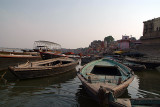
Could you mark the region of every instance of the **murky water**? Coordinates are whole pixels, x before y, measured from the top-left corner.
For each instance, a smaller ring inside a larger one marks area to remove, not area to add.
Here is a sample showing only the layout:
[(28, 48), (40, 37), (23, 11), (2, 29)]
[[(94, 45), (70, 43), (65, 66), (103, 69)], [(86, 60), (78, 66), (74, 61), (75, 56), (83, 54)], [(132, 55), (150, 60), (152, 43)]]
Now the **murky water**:
[[(4, 73), (4, 72), (8, 72), (7, 73), (4, 78), (8, 80), (7, 85), (5, 87), (2, 81), (0, 83), (0, 107), (78, 107), (96, 107), (100, 106), (98, 103), (93, 100), (92, 99), (86, 92), (82, 86), (81, 82), (80, 81), (76, 75), (76, 69), (67, 73), (59, 75), (52, 77), (34, 79), (26, 80), (17, 80), (8, 70), (0, 72), (0, 75)], [(156, 97), (160, 97), (160, 71), (156, 70), (146, 70), (139, 72), (135, 72), (135, 78), (133, 82), (131, 83), (126, 91), (121, 97), (130, 98), (143, 98), (150, 97), (154, 98)]]

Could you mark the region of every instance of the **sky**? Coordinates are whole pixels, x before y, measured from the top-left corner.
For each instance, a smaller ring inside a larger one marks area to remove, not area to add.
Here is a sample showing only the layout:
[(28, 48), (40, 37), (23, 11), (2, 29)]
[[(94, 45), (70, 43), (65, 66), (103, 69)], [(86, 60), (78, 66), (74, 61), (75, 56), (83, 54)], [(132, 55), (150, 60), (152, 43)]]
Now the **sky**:
[(69, 48), (71, 49), (88, 47), (91, 42), (95, 40), (104, 40), (104, 38), (111, 35), (116, 40), (122, 39), (122, 35), (131, 35), (137, 39), (139, 39), (143, 34), (143, 22), (151, 19), (160, 17), (160, 0), (0, 0), (0, 47), (17, 48), (28, 48), (32, 49), (33, 47), (34, 41), (43, 40), (54, 42), (60, 44), (62, 48)]

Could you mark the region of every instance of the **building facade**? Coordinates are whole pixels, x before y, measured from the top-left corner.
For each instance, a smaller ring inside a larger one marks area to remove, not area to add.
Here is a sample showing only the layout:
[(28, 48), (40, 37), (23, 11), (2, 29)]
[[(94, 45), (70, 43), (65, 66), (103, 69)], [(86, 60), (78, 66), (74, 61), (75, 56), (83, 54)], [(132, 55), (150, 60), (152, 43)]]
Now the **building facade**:
[(144, 24), (143, 32), (143, 36), (141, 38), (142, 43), (145, 44), (160, 44), (160, 17), (158, 18), (154, 18), (154, 19), (143, 22)]
[(127, 35), (123, 36), (122, 34), (122, 39), (120, 40), (118, 40), (118, 48), (121, 50), (126, 50), (130, 48), (129, 43), (130, 45), (130, 41), (129, 36), (125, 36)]

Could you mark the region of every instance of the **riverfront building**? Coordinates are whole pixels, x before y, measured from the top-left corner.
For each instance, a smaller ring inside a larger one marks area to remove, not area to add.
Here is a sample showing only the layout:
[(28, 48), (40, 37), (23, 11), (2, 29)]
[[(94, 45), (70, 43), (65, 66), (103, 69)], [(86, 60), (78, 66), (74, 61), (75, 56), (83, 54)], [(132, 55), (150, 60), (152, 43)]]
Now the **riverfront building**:
[(120, 40), (118, 40), (118, 46), (120, 50), (125, 50), (131, 48), (129, 47), (130, 41), (129, 36), (125, 35), (123, 36), (122, 34), (122, 39)]
[(148, 45), (155, 44), (153, 45), (157, 44), (160, 45), (160, 16), (159, 18), (155, 18), (151, 20), (146, 21), (142, 22), (144, 23), (143, 34), (143, 36), (141, 38), (142, 43), (146, 45), (150, 44)]

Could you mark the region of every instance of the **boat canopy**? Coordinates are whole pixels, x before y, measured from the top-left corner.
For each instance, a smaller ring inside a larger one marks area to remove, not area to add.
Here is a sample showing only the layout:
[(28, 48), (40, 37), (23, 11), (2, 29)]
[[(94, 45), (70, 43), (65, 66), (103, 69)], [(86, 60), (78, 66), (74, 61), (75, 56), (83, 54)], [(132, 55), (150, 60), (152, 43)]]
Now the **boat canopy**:
[(41, 41), (35, 41), (34, 44), (33, 48), (36, 49), (40, 49), (38, 48), (45, 49), (54, 49), (52, 50), (57, 49), (61, 49), (61, 45), (53, 42), (48, 41), (44, 41), (40, 40)]
[(122, 54), (126, 52), (124, 51), (115, 51), (112, 53), (117, 54)]

